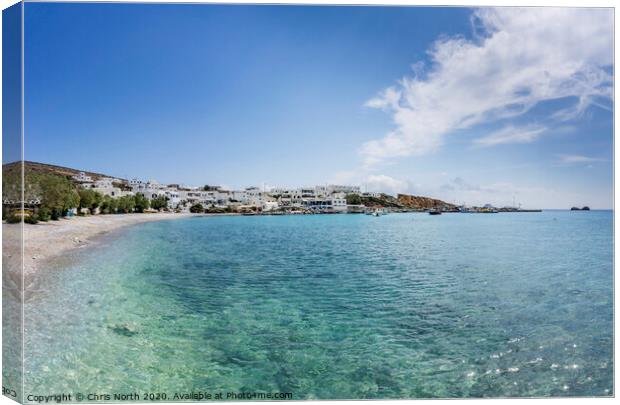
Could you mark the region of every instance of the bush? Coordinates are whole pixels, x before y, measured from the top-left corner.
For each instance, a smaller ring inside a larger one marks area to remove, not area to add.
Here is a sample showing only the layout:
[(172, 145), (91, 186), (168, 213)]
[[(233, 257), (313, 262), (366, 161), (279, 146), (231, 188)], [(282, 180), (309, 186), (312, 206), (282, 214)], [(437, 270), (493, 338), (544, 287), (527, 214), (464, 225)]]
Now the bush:
[(205, 210), (202, 204), (198, 203), (192, 205), (189, 210), (192, 213), (203, 213)]
[(22, 217), (21, 216), (13, 215), (9, 215), (6, 220), (6, 222), (11, 224), (15, 223), (19, 223), (22, 221)]
[(356, 194), (347, 194), (345, 198), (348, 205), (358, 205), (362, 204), (362, 200), (360, 196)]
[(51, 215), (50, 211), (46, 208), (40, 208), (37, 216), (39, 221), (45, 222), (49, 221), (51, 219)]
[(24, 222), (30, 224), (37, 224), (38, 222), (38, 220), (36, 216), (34, 215), (24, 216)]

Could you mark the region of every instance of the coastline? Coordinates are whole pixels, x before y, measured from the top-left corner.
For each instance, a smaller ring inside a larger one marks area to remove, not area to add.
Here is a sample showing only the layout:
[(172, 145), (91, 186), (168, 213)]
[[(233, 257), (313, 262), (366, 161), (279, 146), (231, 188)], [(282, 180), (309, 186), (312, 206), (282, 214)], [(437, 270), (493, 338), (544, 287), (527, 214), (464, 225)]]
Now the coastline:
[[(57, 221), (41, 222), (35, 225), (25, 224), (24, 229), (24, 276), (30, 278), (38, 273), (44, 265), (76, 249), (95, 247), (100, 237), (121, 228), (142, 223), (166, 220), (171, 220), (202, 216), (206, 216), (210, 214), (164, 213), (140, 214), (130, 214), (99, 215), (67, 218)], [(19, 264), (20, 250), (20, 225), (2, 223), (3, 239), (3, 264), (13, 278), (20, 274)]]

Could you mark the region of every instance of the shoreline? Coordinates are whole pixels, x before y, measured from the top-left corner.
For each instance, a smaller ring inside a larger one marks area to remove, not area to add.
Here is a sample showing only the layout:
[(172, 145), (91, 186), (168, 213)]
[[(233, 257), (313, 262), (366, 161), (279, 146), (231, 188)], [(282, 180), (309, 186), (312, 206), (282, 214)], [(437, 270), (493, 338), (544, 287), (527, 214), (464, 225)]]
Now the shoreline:
[[(130, 214), (98, 215), (66, 218), (57, 221), (41, 222), (35, 225), (27, 224), (23, 227), (24, 250), (24, 260), (23, 267), (24, 275), (30, 279), (38, 274), (45, 265), (76, 249), (91, 248), (97, 245), (101, 237), (124, 227), (150, 222), (207, 216), (211, 216), (215, 214), (169, 213), (154, 213), (150, 214), (138, 213)], [(21, 274), (19, 262), (20, 254), (21, 229), (20, 224), (10, 224), (2, 223), (3, 241), (3, 265), (12, 278)]]

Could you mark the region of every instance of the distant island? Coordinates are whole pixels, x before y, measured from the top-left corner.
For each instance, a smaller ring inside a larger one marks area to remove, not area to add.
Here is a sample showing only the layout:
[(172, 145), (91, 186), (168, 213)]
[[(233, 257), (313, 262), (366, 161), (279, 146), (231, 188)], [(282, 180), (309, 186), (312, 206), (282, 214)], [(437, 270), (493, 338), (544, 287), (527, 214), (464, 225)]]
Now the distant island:
[(587, 206), (585, 206), (581, 208), (573, 206), (571, 209), (571, 211), (590, 211), (590, 208)]

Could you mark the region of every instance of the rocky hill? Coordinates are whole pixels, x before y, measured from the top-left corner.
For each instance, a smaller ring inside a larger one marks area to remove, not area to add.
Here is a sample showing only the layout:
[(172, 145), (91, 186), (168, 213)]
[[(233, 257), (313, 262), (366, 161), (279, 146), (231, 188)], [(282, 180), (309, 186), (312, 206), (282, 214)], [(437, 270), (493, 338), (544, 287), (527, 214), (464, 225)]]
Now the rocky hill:
[(351, 201), (352, 204), (362, 204), (367, 207), (376, 208), (389, 208), (420, 211), (432, 209), (440, 209), (444, 211), (456, 211), (457, 207), (454, 205), (440, 200), (427, 197), (399, 194), (395, 197), (386, 194), (382, 194), (378, 197), (360, 197), (355, 201)]
[(427, 197), (417, 196), (402, 194), (398, 194), (396, 199), (403, 207), (411, 209), (428, 209), (439, 208), (445, 210), (455, 210), (458, 208), (454, 205), (440, 200)]

